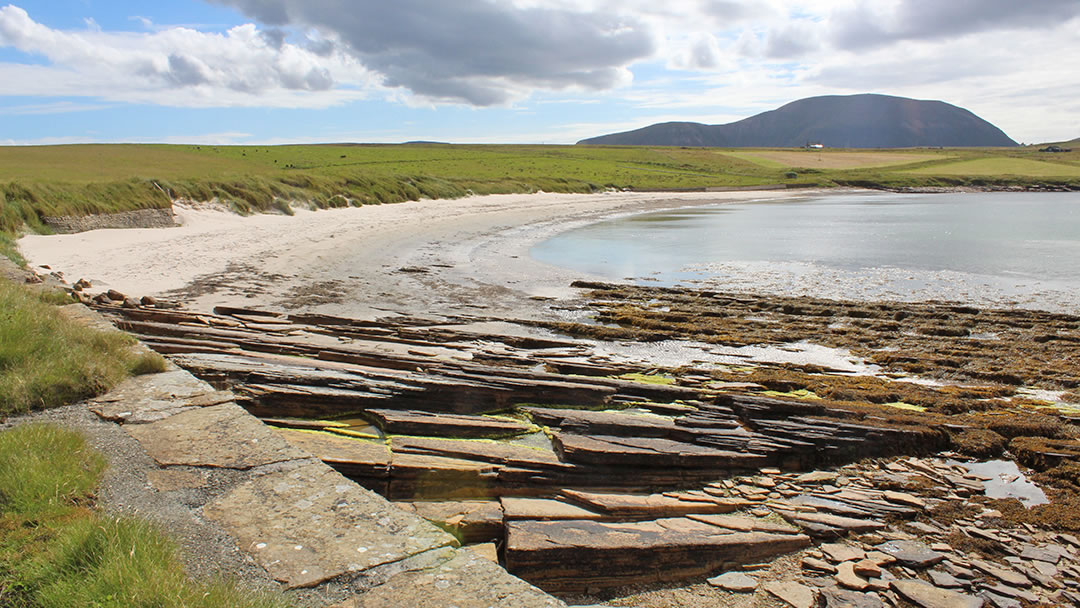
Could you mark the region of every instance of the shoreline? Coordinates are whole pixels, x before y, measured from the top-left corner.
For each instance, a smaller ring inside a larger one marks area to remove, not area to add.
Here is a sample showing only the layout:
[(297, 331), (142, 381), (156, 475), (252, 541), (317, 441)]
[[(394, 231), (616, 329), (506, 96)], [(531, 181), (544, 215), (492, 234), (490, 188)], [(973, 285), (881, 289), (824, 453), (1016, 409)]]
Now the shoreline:
[(573, 297), (572, 280), (601, 279), (534, 261), (528, 251), (535, 244), (559, 232), (610, 217), (669, 208), (766, 199), (792, 199), (819, 194), (820, 190), (701, 193), (642, 193), (494, 195), (315, 211), (298, 210), (294, 216), (264, 214), (246, 217), (222, 210), (176, 205), (178, 228), (103, 230), (67, 235), (28, 235), (17, 242), (32, 268), (46, 265), (72, 283), (82, 278), (91, 281), (93, 294), (110, 288), (136, 297), (147, 295), (185, 302), (191, 309), (208, 310), (218, 305), (257, 306), (275, 310), (302, 310), (361, 318), (396, 313), (404, 315), (468, 315), (533, 316), (537, 300)]

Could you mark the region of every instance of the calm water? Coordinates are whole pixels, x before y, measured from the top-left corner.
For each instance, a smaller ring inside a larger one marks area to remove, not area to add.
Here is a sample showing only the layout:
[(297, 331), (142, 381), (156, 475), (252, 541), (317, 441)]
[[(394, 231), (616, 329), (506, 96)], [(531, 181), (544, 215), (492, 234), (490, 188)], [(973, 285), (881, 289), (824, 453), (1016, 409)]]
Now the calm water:
[(540, 261), (608, 278), (758, 292), (817, 295), (822, 297), (908, 300), (943, 299), (1080, 312), (1080, 193), (996, 193), (909, 195), (869, 193), (832, 195), (791, 201), (768, 201), (686, 208), (612, 219), (566, 232), (536, 246), (531, 253)]

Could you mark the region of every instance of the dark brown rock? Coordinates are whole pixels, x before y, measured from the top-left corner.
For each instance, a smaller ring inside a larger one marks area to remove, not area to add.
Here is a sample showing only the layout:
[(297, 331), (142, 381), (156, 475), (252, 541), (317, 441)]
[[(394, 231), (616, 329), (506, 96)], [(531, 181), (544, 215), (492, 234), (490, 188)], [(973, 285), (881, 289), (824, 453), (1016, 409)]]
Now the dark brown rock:
[(563, 592), (580, 592), (590, 589), (645, 583), (670, 582), (712, 573), (729, 563), (752, 563), (809, 546), (809, 539), (802, 535), (777, 535), (761, 533), (715, 534), (715, 527), (685, 519), (627, 523), (608, 523), (584, 521), (512, 522), (507, 523), (506, 565), (509, 571), (550, 591)]

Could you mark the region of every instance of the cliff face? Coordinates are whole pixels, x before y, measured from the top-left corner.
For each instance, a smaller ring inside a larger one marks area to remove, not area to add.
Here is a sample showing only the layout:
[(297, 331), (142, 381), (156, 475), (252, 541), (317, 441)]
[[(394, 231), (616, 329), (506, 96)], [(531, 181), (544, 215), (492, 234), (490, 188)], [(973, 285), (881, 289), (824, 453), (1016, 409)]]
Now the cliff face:
[(847, 148), (958, 147), (1005, 147), (1018, 145), (998, 128), (967, 110), (939, 101), (926, 101), (872, 94), (847, 96), (826, 96), (803, 99), (746, 119), (725, 125), (706, 125), (688, 122), (661, 123), (641, 129), (583, 140), (578, 143), (598, 145), (646, 145), (723, 147), (796, 147), (811, 143), (820, 143), (828, 147)]

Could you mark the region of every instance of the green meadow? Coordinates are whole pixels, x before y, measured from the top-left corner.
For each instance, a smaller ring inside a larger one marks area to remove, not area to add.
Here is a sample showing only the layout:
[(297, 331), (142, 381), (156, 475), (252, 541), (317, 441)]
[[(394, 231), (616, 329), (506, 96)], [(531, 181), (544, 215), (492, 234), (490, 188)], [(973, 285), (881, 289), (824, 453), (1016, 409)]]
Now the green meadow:
[(173, 199), (222, 202), (241, 213), (274, 210), (288, 213), (294, 204), (323, 208), (399, 202), (407, 200), (453, 198), (474, 194), (548, 192), (593, 192), (611, 188), (641, 190), (676, 190), (777, 185), (817, 187), (846, 186), (883, 187), (1080, 184), (1080, 150), (1067, 153), (1040, 153), (1036, 148), (901, 150), (803, 150), (634, 147), (420, 144), (381, 145), (213, 146), (119, 144), (0, 148), (0, 233), (11, 235), (25, 229), (43, 231), (42, 216), (79, 215), (168, 206)]

